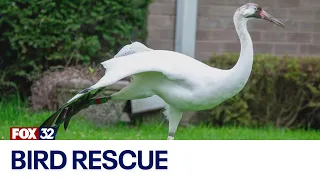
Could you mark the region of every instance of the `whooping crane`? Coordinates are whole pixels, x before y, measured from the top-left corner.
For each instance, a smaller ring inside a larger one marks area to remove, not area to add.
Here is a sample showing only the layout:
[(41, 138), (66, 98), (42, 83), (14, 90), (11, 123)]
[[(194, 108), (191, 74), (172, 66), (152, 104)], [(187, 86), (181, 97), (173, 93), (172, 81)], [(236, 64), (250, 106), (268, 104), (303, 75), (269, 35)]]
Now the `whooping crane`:
[[(253, 19), (264, 19), (282, 27), (286, 27), (280, 22), (265, 11), (259, 5), (252, 3), (247, 3), (236, 10), (233, 19), (236, 31), (240, 40), (241, 50), (238, 61), (233, 68), (226, 70), (218, 69), (207, 65), (186, 55), (176, 52), (164, 50), (154, 50), (143, 48), (137, 53), (132, 52), (126, 55), (127, 50), (121, 51), (113, 58), (101, 63), (106, 70), (105, 75), (95, 84), (77, 94), (61, 107), (40, 126), (45, 127), (58, 127), (63, 123), (66, 130), (71, 117), (76, 113), (92, 104), (106, 103), (109, 100), (131, 100), (150, 97), (156, 95), (163, 99), (167, 105), (164, 113), (169, 122), (168, 140), (173, 140), (176, 131), (184, 111), (195, 111), (213, 108), (228, 99), (233, 97), (243, 89), (249, 78), (252, 69), (253, 59), (253, 46), (252, 41), (247, 29), (247, 21)], [(128, 86), (117, 92), (105, 98), (92, 99), (106, 87), (128, 76), (132, 76), (133, 80)]]

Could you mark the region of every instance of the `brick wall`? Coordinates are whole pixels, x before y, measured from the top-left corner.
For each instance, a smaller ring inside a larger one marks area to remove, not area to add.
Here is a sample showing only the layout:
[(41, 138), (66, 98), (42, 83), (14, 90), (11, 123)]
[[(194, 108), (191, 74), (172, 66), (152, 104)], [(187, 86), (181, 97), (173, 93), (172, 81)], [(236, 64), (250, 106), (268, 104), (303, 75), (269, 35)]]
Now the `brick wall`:
[[(254, 45), (254, 53), (270, 53), (280, 55), (286, 54), (293, 55), (320, 55), (320, 0), (252, 0), (249, 2), (255, 2), (272, 15), (284, 23), (288, 27), (284, 29), (265, 21), (259, 20), (249, 21), (248, 26)], [(235, 31), (232, 18), (235, 11), (239, 6), (247, 2), (247, 0), (198, 0), (197, 40), (196, 43), (196, 58), (200, 60), (207, 60), (213, 53), (236, 52), (240, 52), (240, 47), (239, 41)], [(148, 22), (149, 35), (147, 44), (151, 47), (157, 49), (165, 49), (174, 50), (174, 44), (175, 10), (175, 0), (156, 0), (150, 7), (149, 21)]]
[(155, 49), (159, 49), (174, 50), (175, 32), (175, 27), (176, 4), (175, 0), (154, 0), (156, 1), (149, 6), (148, 27), (148, 34), (147, 45), (151, 48)]

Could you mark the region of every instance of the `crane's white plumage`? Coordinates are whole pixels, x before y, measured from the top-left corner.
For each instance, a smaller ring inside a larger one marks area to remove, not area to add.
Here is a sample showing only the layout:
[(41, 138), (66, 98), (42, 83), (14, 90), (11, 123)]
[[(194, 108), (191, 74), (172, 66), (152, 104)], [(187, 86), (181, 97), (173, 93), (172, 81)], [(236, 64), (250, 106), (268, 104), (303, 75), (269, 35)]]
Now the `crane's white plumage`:
[(110, 85), (128, 76), (133, 76), (133, 81), (129, 86), (119, 92), (112, 95), (112, 99), (119, 100), (143, 98), (151, 96), (155, 94), (161, 97), (164, 101), (173, 106), (179, 107), (180, 110), (198, 110), (212, 106), (213, 101), (217, 101), (217, 99), (213, 100), (207, 99), (212, 96), (216, 97), (214, 91), (218, 88), (223, 91), (226, 84), (221, 80), (225, 80), (230, 75), (229, 71), (216, 69), (185, 55), (176, 52), (161, 50), (152, 50), (154, 51), (143, 52), (112, 59), (104, 62), (101, 64), (106, 68), (106, 72), (102, 79), (92, 87), (94, 89)]
[[(163, 99), (168, 104), (164, 113), (169, 121), (169, 134), (168, 139), (173, 139), (175, 133), (181, 118), (184, 111), (197, 111), (212, 108), (216, 106), (240, 92), (247, 82), (250, 75), (253, 61), (253, 47), (251, 39), (247, 29), (247, 20), (253, 18), (259, 18), (268, 20), (277, 24), (283, 26), (280, 22), (272, 17), (264, 11), (256, 4), (248, 3), (237, 10), (233, 18), (236, 30), (239, 36), (241, 47), (241, 51), (239, 59), (237, 63), (232, 69), (226, 70), (217, 69), (209, 66), (188, 56), (176, 52), (164, 50), (153, 50), (137, 42), (126, 46), (120, 50), (115, 57), (102, 63), (103, 66), (106, 70), (105, 74), (97, 83), (74, 97), (67, 103), (66, 107), (70, 104), (78, 101), (95, 95), (97, 91), (118, 81), (128, 76), (132, 76), (133, 80), (129, 85), (118, 92), (110, 96), (110, 100), (130, 100), (144, 98), (156, 95)], [(54, 120), (55, 124), (64, 120)]]
[(154, 49), (149, 48), (143, 44), (138, 42), (131, 42), (133, 43), (124, 46), (114, 57), (115, 58), (123, 56), (125, 56), (136, 53), (141, 52), (150, 51)]

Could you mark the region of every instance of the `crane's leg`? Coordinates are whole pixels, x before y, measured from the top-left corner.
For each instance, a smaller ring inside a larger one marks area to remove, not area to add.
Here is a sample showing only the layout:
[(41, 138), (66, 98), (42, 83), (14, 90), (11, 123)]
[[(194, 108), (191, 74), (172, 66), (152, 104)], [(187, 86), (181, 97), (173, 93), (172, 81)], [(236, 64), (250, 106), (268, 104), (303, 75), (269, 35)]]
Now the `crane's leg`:
[(171, 106), (168, 106), (166, 109), (166, 111), (164, 113), (167, 118), (169, 122), (169, 127), (168, 140), (174, 140), (174, 136), (180, 121), (182, 117), (182, 112), (176, 108)]

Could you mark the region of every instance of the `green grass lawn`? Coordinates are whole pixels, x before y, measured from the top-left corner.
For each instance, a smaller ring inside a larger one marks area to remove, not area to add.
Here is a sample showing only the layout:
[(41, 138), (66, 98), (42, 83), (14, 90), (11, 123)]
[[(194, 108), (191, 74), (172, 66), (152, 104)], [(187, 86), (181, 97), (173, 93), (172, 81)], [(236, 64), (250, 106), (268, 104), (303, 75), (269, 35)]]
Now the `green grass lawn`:
[[(56, 139), (65, 139), (69, 140), (73, 139), (80, 140), (84, 139), (89, 140), (108, 139), (125, 140), (129, 139), (156, 140), (166, 140), (168, 128), (167, 122), (157, 121), (150, 123), (143, 123), (139, 126), (134, 126), (122, 123), (108, 127), (97, 127), (91, 123), (82, 119), (72, 119), (66, 132), (61, 126)], [(262, 140), (309, 140), (320, 139), (320, 131), (308, 130), (309, 131), (301, 130), (277, 129), (272, 127), (266, 128), (254, 129), (239, 127), (228, 127), (216, 128), (200, 126), (201, 127), (191, 126), (186, 127), (180, 126), (177, 131), (174, 139), (181, 140)], [(0, 101), (0, 139), (9, 139), (9, 128), (13, 126), (39, 126), (46, 118), (50, 116), (52, 112), (48, 112), (34, 113), (28, 110), (27, 105), (19, 100)]]

